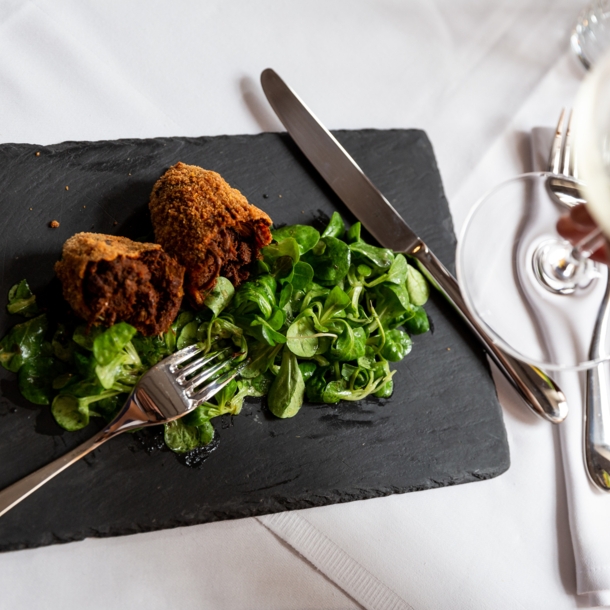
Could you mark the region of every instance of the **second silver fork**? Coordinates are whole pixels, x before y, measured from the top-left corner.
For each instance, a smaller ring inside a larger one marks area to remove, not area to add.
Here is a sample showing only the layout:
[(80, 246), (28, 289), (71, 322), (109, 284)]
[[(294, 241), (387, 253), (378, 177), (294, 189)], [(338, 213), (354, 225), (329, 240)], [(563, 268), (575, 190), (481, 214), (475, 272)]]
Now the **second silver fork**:
[(565, 120), (565, 109), (562, 109), (553, 140), (550, 152), (547, 171), (553, 175), (548, 178), (546, 185), (550, 195), (556, 202), (569, 209), (579, 204), (587, 203), (580, 193), (577, 182), (578, 177), (577, 170), (577, 165), (573, 149), (573, 142), (571, 126), (571, 112), (566, 125)]
[[(586, 371), (585, 404), (583, 419), (583, 439), (584, 457), (587, 474), (594, 485), (603, 491), (610, 492), (610, 378), (608, 374), (608, 363), (604, 362)], [(587, 202), (580, 193), (577, 181), (578, 177), (577, 166), (572, 144), (571, 115), (565, 125), (565, 108), (561, 113), (551, 148), (547, 170), (553, 175), (547, 181), (547, 188), (554, 200), (567, 209)], [(610, 317), (610, 277), (597, 315), (589, 351), (589, 359), (594, 360), (603, 356)]]

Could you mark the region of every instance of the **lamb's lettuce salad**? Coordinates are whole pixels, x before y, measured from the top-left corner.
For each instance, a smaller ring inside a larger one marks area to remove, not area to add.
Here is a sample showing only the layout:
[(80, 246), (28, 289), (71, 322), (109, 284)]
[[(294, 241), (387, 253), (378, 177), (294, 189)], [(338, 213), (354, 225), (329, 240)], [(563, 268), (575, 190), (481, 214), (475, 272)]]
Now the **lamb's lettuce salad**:
[(429, 294), (428, 285), (419, 271), (409, 264), (405, 256), (366, 243), (360, 236), (360, 222), (347, 229), (339, 213), (334, 213), (323, 233), (308, 225), (293, 225), (273, 230), (273, 243), (265, 248), (250, 279), (235, 290), (230, 281), (220, 276), (202, 311), (182, 310), (166, 334), (146, 338), (124, 321), (107, 328), (95, 327), (88, 329), (73, 318), (56, 320), (40, 309), (25, 279), (10, 290), (7, 310), (26, 319), (12, 327), (0, 342), (0, 364), (17, 375), (22, 396), (35, 404), (49, 405), (57, 424), (70, 431), (85, 427), (93, 416), (113, 419), (142, 374), (161, 359), (182, 348), (198, 342), (207, 352), (228, 347), (247, 363), (239, 379), (231, 382), (217, 395), (180, 420), (165, 425), (164, 441), (171, 450), (183, 454), (209, 444), (214, 437), (213, 419), (225, 414), (238, 415), (247, 396), (264, 397), (269, 410), (279, 418), (294, 417), (305, 402), (335, 404), (343, 400), (355, 402), (371, 395), (384, 398), (392, 395), (394, 373), (389, 364), (403, 359), (412, 349), (411, 336), (430, 330), (424, 306)]

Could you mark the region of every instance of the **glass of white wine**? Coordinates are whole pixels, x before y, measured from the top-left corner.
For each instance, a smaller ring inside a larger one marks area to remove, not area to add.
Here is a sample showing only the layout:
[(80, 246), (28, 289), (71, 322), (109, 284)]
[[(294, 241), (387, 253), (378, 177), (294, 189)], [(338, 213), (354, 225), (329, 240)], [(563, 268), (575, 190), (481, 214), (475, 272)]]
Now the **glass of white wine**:
[(598, 320), (608, 281), (608, 266), (590, 261), (591, 254), (606, 243), (606, 235), (610, 236), (610, 55), (605, 55), (588, 74), (578, 94), (572, 122), (576, 160), (580, 179), (572, 183), (582, 194), (589, 212), (598, 226), (576, 243), (568, 242), (557, 233), (557, 221), (570, 211), (555, 196), (553, 174), (541, 172), (518, 176), (494, 188), (480, 199), (470, 212), (459, 239), (457, 257), (457, 275), (467, 306), (495, 343), (511, 355), (547, 371), (592, 369), (602, 362), (610, 360), (610, 348), (604, 339), (593, 352), (591, 341)]

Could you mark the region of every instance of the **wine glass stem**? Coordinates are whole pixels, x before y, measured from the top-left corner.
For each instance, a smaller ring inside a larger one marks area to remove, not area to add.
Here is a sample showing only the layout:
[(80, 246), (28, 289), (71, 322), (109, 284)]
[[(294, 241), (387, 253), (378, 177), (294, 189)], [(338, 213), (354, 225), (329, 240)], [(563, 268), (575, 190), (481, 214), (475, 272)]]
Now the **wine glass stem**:
[(596, 228), (584, 237), (578, 242), (574, 246), (571, 253), (571, 257), (576, 261), (581, 261), (590, 258), (594, 252), (605, 244), (605, 237), (600, 229)]

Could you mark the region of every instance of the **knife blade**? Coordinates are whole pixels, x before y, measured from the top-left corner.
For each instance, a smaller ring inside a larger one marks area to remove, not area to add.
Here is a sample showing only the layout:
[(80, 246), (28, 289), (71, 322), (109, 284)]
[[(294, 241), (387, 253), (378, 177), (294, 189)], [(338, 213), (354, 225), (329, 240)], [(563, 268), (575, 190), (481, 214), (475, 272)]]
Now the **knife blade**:
[(364, 173), (348, 153), (274, 70), (268, 68), (261, 73), (261, 86), (271, 106), (296, 144), (343, 202), (382, 246), (412, 257), (429, 280), (449, 301), (459, 313), (504, 375), (534, 413), (555, 424), (563, 421), (567, 415), (567, 402), (565, 396), (555, 382), (541, 370), (512, 357), (496, 346), (474, 318), (467, 308), (456, 280)]

